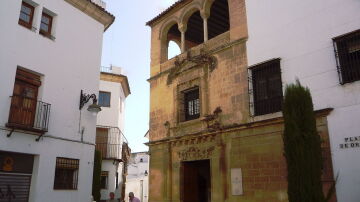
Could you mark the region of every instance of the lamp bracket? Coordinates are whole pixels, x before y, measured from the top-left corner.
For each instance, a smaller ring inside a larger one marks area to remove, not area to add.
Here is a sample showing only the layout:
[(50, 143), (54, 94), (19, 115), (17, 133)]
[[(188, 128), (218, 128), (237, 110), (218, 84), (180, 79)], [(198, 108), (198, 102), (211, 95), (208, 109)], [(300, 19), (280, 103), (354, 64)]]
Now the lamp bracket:
[(81, 110), (86, 103), (91, 99), (92, 99), (94, 105), (95, 104), (97, 103), (97, 99), (95, 94), (87, 94), (83, 93), (83, 90), (81, 90), (80, 99), (79, 110)]

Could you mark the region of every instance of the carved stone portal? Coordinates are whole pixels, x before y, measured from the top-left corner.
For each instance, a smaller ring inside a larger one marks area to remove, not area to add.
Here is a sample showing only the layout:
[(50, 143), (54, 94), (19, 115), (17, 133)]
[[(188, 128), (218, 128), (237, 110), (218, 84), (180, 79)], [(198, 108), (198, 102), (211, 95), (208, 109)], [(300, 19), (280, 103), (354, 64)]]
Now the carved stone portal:
[(184, 150), (178, 152), (178, 153), (180, 160), (185, 161), (194, 160), (209, 159), (213, 154), (214, 149), (215, 151), (215, 146), (211, 146), (211, 147), (201, 149), (196, 147), (190, 147)]
[(207, 66), (211, 73), (216, 67), (217, 65), (217, 60), (214, 56), (207, 54), (203, 51), (199, 54), (201, 55), (194, 56), (192, 57), (189, 51), (186, 58), (180, 61), (178, 57), (176, 57), (176, 61), (174, 63), (175, 67), (171, 69), (167, 79), (167, 85), (170, 85), (175, 78), (179, 76), (182, 72), (192, 68), (195, 67), (199, 67), (202, 65), (207, 65)]

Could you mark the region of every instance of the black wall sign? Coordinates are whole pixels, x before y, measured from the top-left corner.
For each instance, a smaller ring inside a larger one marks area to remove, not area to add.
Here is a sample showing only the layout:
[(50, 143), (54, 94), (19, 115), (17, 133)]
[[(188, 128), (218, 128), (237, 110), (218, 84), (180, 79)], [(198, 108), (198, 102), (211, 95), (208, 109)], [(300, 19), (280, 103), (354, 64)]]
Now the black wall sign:
[(0, 151), (0, 172), (19, 173), (33, 174), (32, 173), (33, 168), (34, 156), (33, 155), (17, 153), (8, 152), (4, 152)]

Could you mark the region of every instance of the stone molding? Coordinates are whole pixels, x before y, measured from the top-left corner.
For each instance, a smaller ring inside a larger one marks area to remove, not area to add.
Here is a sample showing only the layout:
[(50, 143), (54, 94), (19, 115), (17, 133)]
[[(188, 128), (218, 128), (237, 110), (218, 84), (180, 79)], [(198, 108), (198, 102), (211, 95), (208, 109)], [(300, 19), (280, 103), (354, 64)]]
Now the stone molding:
[(106, 31), (111, 25), (115, 20), (115, 16), (105, 10), (105, 9), (98, 5), (92, 2), (90, 1), (92, 0), (63, 0), (65, 1), (73, 6), (83, 12), (97, 21), (104, 25), (104, 31)]
[[(150, 146), (166, 143), (170, 143), (174, 146), (178, 146), (192, 144), (209, 141), (215, 141), (216, 139), (215, 137), (224, 133), (238, 130), (242, 130), (252, 128), (263, 127), (269, 125), (279, 124), (283, 124), (283, 116), (278, 117), (259, 121), (244, 123), (235, 123), (231, 125), (223, 125), (221, 130), (215, 131), (210, 131), (207, 129), (203, 131), (198, 132), (191, 134), (186, 134), (186, 135), (170, 137), (154, 141), (150, 141), (144, 144)], [(327, 117), (333, 110), (333, 108), (323, 108), (325, 109), (315, 110), (315, 114), (316, 118)]]
[(216, 57), (206, 53), (203, 50), (199, 55), (191, 57), (190, 52), (190, 51), (187, 52), (187, 56), (185, 59), (181, 60), (177, 57), (174, 63), (175, 67), (171, 69), (167, 79), (167, 85), (170, 85), (174, 79), (183, 73), (183, 72), (192, 68), (200, 67), (203, 65), (207, 65), (211, 73), (217, 66), (217, 61)]
[(196, 160), (207, 159), (211, 158), (215, 149), (215, 146), (205, 147), (207, 148), (201, 148), (193, 146), (178, 152), (179, 159), (182, 161)]
[(130, 93), (131, 95), (130, 87), (128, 81), (127, 76), (123, 75), (109, 73), (103, 72), (101, 72), (100, 75), (100, 80), (105, 81), (120, 83), (124, 92), (125, 97), (127, 97)]

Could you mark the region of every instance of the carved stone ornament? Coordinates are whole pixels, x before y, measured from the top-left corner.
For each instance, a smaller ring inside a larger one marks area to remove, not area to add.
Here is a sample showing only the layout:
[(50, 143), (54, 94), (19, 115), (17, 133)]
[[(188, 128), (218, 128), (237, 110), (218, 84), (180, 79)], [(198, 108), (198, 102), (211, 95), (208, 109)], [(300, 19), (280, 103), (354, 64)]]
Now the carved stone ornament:
[(206, 114), (202, 120), (203, 121), (207, 124), (207, 128), (210, 130), (220, 130), (221, 128), (221, 121), (219, 115), (222, 111), (223, 110), (219, 107), (218, 107), (214, 110), (213, 114), (207, 115)]
[(171, 69), (167, 79), (167, 85), (171, 84), (174, 79), (178, 76), (184, 71), (193, 67), (199, 66), (202, 65), (208, 65), (208, 67), (211, 73), (217, 66), (217, 61), (216, 57), (211, 55), (207, 54), (203, 51), (198, 55), (193, 57), (190, 55), (190, 51), (189, 51), (186, 58), (180, 61), (179, 57), (176, 57), (176, 59), (174, 63), (175, 67)]
[(207, 159), (211, 157), (213, 153), (214, 149), (215, 151), (215, 146), (211, 146), (211, 147), (200, 149), (196, 147), (190, 147), (182, 151), (179, 151), (178, 153), (180, 160), (185, 161), (190, 160), (194, 160)]

